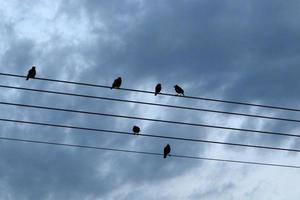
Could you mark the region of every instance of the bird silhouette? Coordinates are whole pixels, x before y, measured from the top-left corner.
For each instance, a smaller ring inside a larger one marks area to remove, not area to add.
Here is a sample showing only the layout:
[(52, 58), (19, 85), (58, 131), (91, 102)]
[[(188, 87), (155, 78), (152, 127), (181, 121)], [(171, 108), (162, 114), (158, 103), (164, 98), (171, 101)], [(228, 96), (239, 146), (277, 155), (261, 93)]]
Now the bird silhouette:
[(119, 78), (115, 79), (112, 85), (111, 89), (116, 88), (114, 89), (119, 89), (122, 83), (122, 78), (121, 77), (117, 77)]
[(164, 158), (165, 158), (170, 154), (171, 150), (171, 148), (169, 144), (167, 144), (164, 148)]
[(134, 135), (138, 135), (140, 131), (140, 128), (137, 126), (133, 126), (132, 130), (134, 134)]
[(32, 66), (32, 67), (28, 72), (26, 79), (27, 80), (29, 80), (29, 78), (35, 78), (36, 74), (36, 71), (35, 66)]
[(180, 86), (176, 85), (174, 87), (177, 94), (177, 95), (181, 95), (184, 96), (184, 91)]
[(160, 83), (156, 85), (155, 90), (155, 96), (160, 93), (162, 88)]

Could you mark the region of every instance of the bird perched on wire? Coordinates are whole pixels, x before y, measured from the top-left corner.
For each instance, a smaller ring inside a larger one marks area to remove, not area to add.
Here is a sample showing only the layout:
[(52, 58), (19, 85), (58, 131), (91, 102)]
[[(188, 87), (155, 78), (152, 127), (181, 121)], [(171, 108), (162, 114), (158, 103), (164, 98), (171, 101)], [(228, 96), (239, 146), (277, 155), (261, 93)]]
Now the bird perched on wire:
[(171, 148), (169, 144), (167, 144), (164, 148), (164, 158), (165, 158), (170, 154), (171, 150)]
[(119, 78), (115, 79), (112, 85), (111, 89), (116, 88), (114, 89), (119, 89), (122, 83), (122, 78), (121, 77), (117, 77)]
[(36, 74), (36, 71), (35, 66), (32, 66), (32, 67), (28, 72), (26, 79), (27, 80), (29, 80), (29, 78), (35, 78)]
[(133, 126), (132, 130), (134, 135), (138, 135), (140, 131), (140, 128), (137, 126)]
[(181, 95), (184, 96), (184, 91), (180, 86), (176, 85), (174, 87), (177, 94), (177, 95)]
[(160, 83), (156, 85), (155, 90), (155, 96), (160, 93), (162, 88)]

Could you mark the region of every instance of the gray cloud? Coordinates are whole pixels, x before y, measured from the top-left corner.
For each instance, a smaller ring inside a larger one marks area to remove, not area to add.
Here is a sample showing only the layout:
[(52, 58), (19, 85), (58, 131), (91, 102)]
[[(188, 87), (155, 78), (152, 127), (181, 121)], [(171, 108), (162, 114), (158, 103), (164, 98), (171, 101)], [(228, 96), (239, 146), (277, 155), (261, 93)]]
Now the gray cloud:
[[(23, 3), (7, 2), (1, 10), (1, 37), (4, 47), (0, 46), (0, 60), (2, 72), (25, 74), (31, 65), (37, 65), (38, 76), (111, 85), (113, 78), (122, 76), (126, 87), (152, 90), (157, 82), (162, 82), (164, 91), (173, 92), (173, 84), (183, 85), (188, 95), (204, 96), (277, 105), (297, 107), (299, 50), (298, 1), (268, 1), (236, 2), (179, 0), (165, 1), (62, 1), (33, 3), (29, 1)], [(269, 171), (248, 167), (174, 159), (164, 160), (160, 158), (95, 151), (1, 142), (0, 183), (1, 199), (158, 199), (214, 199), (224, 194), (224, 199), (264, 198), (264, 188), (269, 198), (276, 191), (287, 192), (291, 187), (282, 187), (279, 183), (287, 177), (278, 177), (281, 169)], [(227, 147), (103, 134), (87, 134), (79, 131), (40, 127), (15, 125), (1, 122), (1, 135), (15, 137), (160, 152), (166, 143), (170, 143), (175, 154), (211, 156), (264, 161), (291, 162), (300, 157), (293, 154), (290, 160), (282, 154)], [(137, 116), (239, 127), (276, 131), (297, 132), (297, 124), (253, 119), (232, 117), (189, 111), (164, 109), (78, 98), (72, 98), (4, 90), (6, 95), (1, 96), (1, 100)], [(134, 124), (141, 126), (143, 132), (178, 136), (270, 145), (285, 145), (298, 146), (297, 140), (248, 134), (235, 134), (219, 130), (162, 124), (120, 119), (24, 109), (1, 106), (1, 117), (68, 124), (89, 127), (129, 131)], [(1, 77), (1, 83), (95, 95), (108, 96), (169, 103), (297, 118), (298, 114), (216, 104), (127, 93), (93, 88), (77, 87), (38, 81), (28, 81)], [(297, 183), (299, 172), (293, 171), (287, 176), (292, 177), (290, 183)], [(262, 184), (261, 178), (253, 179), (253, 173), (270, 181), (270, 185)], [(300, 194), (293, 191), (289, 199)], [(240, 181), (246, 189), (241, 189)], [(169, 181), (172, 189), (167, 186)]]

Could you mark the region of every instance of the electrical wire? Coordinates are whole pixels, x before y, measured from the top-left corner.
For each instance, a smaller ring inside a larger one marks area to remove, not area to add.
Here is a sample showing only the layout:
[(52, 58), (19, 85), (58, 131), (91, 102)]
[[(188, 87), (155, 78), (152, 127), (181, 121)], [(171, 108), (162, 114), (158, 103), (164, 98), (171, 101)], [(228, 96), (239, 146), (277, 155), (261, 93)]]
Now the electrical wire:
[(128, 135), (136, 137), (150, 137), (155, 138), (170, 139), (174, 140), (185, 141), (203, 143), (207, 143), (221, 145), (237, 146), (239, 147), (254, 148), (270, 150), (284, 151), (293, 152), (300, 152), (300, 149), (283, 148), (267, 146), (255, 145), (245, 144), (226, 142), (215, 141), (209, 140), (197, 139), (178, 137), (169, 136), (153, 134), (141, 133), (139, 135), (135, 135), (131, 132), (102, 129), (83, 127), (77, 126), (73, 126), (61, 124), (46, 123), (30, 121), (18, 120), (12, 119), (0, 118), (0, 121), (7, 122), (18, 123), (22, 124), (35, 125), (51, 127), (62, 128), (66, 128), (71, 129), (88, 131), (97, 132), (101, 132), (115, 134)]
[[(111, 148), (94, 146), (64, 143), (51, 142), (47, 141), (33, 140), (23, 139), (4, 137), (0, 137), (0, 140), (2, 140), (18, 142), (33, 143), (37, 144), (50, 145), (69, 147), (78, 148), (91, 149), (98, 150), (102, 150), (118, 152), (126, 153), (139, 154), (147, 155), (158, 156), (162, 157), (164, 155), (162, 153), (158, 153), (145, 151), (139, 151), (123, 149)], [(206, 157), (190, 156), (173, 154), (169, 154), (171, 158), (193, 159), (194, 160), (203, 160), (221, 162), (233, 163), (264, 166), (275, 167), (289, 168), (296, 169), (300, 169), (300, 166), (296, 165), (275, 164), (275, 163), (256, 162), (248, 161), (237, 160), (227, 159), (223, 159)]]
[[(118, 115), (75, 110), (31, 105), (10, 103), (8, 102), (0, 102), (0, 104), (33, 108), (69, 112), (94, 115), (99, 115), (111, 117), (118, 117), (122, 118), (142, 120), (158, 122), (178, 124), (192, 126), (197, 126), (229, 130), (252, 132), (266, 134), (295, 137), (300, 137), (300, 135), (279, 132), (263, 131), (248, 129), (242, 129), (230, 127), (218, 126), (203, 124), (190, 123), (156, 119)], [(300, 122), (300, 120), (281, 118), (266, 116), (222, 111), (182, 106), (178, 106), (166, 104), (159, 104), (147, 102), (126, 100), (122, 99), (110, 98), (70, 93), (25, 88), (1, 85), (0, 87), (4, 87), (14, 89), (18, 89), (39, 92), (43, 92), (55, 94), (74, 96), (93, 98), (114, 101), (119, 101), (131, 103), (136, 103), (148, 105), (168, 107), (182, 109), (202, 111), (236, 115), (251, 117), (270, 119), (295, 122)], [(33, 143), (51, 145), (71, 147), (92, 149), (114, 151), (128, 153), (132, 153), (149, 155), (162, 156), (163, 154), (159, 153), (110, 148), (73, 144), (51, 142), (34, 140), (29, 140), (14, 138), (0, 137), (0, 140), (5, 140), (9, 141)], [(242, 144), (194, 139), (157, 135), (142, 134), (140, 136), (164, 138), (169, 139), (182, 140), (198, 142), (237, 146), (259, 148), (274, 150), (300, 152), (298, 149), (291, 149), (254, 145)], [(180, 155), (175, 155), (170, 155), (170, 157), (202, 160), (235, 163), (257, 165), (278, 167), (293, 168), (300, 169), (300, 166), (292, 165), (284, 165), (280, 164), (245, 161), (213, 158), (192, 156)], [(196, 99), (201, 100), (225, 103), (249, 106), (252, 106), (282, 110), (299, 112), (300, 109), (298, 109), (266, 105), (224, 100), (218, 99), (190, 96), (184, 96), (180, 98)], [(49, 126), (53, 126), (63, 128), (71, 128), (83, 130), (107, 132), (132, 135), (132, 133), (119, 131), (105, 130), (71, 126), (66, 125), (50, 124), (44, 123), (5, 119), (0, 119), (2, 121)], [(86, 83), (43, 78), (34, 78), (39, 80), (71, 84), (102, 88), (112, 88), (109, 86)], [(152, 91), (139, 90), (124, 88), (118, 89), (127, 91), (154, 94)], [(26, 76), (4, 73), (0, 73), (0, 75), (14, 77), (25, 78)], [(165, 93), (161, 93), (160, 95), (179, 97), (177, 95)]]
[(154, 106), (173, 108), (180, 109), (198, 111), (216, 113), (221, 114), (225, 114), (241, 116), (264, 119), (275, 120), (283, 121), (300, 123), (300, 120), (296, 119), (283, 118), (277, 117), (268, 116), (260, 115), (248, 114), (236, 112), (230, 112), (217, 110), (209, 109), (197, 108), (193, 107), (181, 106), (166, 104), (154, 103), (142, 101), (136, 101), (124, 99), (116, 98), (112, 98), (99, 96), (89, 95), (74, 93), (62, 92), (50, 90), (35, 89), (31, 88), (18, 87), (14, 86), (2, 85), (0, 83), (0, 87), (3, 88), (20, 90), (27, 91), (43, 93), (62, 95), (68, 96), (72, 96), (85, 98), (89, 98), (102, 100), (113, 101), (138, 104)]
[(299, 139), (300, 135), (296, 134), (287, 133), (281, 132), (266, 131), (260, 130), (247, 129), (230, 127), (224, 126), (220, 126), (204, 124), (196, 123), (191, 123), (175, 121), (167, 120), (155, 119), (151, 118), (137, 117), (123, 115), (111, 114), (97, 112), (93, 112), (80, 110), (67, 109), (51, 107), (44, 106), (40, 106), (25, 104), (14, 103), (8, 102), (4, 102), (0, 101), (0, 104), (5, 105), (21, 107), (33, 108), (37, 109), (50, 110), (63, 112), (67, 112), (74, 113), (91, 115), (102, 116), (118, 118), (132, 119), (136, 120), (149, 121), (163, 123), (175, 124), (182, 125), (200, 127), (210, 128), (217, 129), (230, 130), (234, 131), (247, 132), (265, 134), (279, 136), (297, 137)]
[[(267, 105), (251, 103), (235, 101), (218, 99), (214, 98), (199, 97), (193, 96), (179, 96), (174, 94), (166, 93), (160, 93), (160, 95), (177, 97), (191, 99), (201, 100), (215, 102), (231, 104), (247, 106), (251, 106), (265, 108), (281, 110), (288, 111), (300, 112), (300, 109), (286, 107), (278, 106)], [(92, 87), (111, 89), (111, 86), (96, 84), (86, 83), (82, 82), (78, 82), (62, 80), (55, 79), (43, 78), (36, 77), (35, 79), (38, 80), (53, 82), (70, 84), (77, 85)], [(119, 88), (118, 90), (128, 91), (133, 92), (145, 93), (150, 94), (154, 94), (154, 92), (152, 91), (141, 90), (125, 88)], [(26, 78), (26, 76), (8, 73), (0, 73), (0, 75), (21, 78)]]

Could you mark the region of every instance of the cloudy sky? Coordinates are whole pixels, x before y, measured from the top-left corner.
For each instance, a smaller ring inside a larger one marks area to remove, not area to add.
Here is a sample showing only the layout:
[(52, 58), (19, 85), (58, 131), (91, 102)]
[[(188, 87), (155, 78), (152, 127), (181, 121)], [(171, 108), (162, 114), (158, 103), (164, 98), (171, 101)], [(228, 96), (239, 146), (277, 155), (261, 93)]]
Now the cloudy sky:
[[(0, 72), (25, 75), (32, 65), (37, 65), (37, 76), (41, 77), (108, 85), (118, 76), (123, 77), (123, 87), (147, 90), (152, 90), (158, 82), (162, 83), (164, 92), (174, 93), (173, 86), (179, 83), (185, 90), (186, 95), (206, 97), (295, 108), (299, 108), (300, 89), (299, 84), (300, 64), (300, 0), (254, 0), (250, 1), (238, 0), (98, 0), (66, 1), (0, 0)], [(300, 170), (171, 158), (165, 160), (160, 157), (15, 142), (0, 141), (0, 199), (11, 200), (43, 199), (47, 200), (134, 199), (169, 199), (212, 200), (251, 199), (293, 200), (299, 199)], [(169, 143), (174, 154), (295, 165), (300, 165), (300, 154), (275, 151), (140, 137), (127, 136), (0, 122), (1, 136), (37, 140), (154, 152), (161, 153), (164, 146)], [(178, 121), (300, 134), (299, 123), (233, 116), (150, 106), (29, 92), (1, 88), (0, 101), (30, 104)], [(49, 111), (0, 105), (1, 118), (24, 120), (124, 131), (131, 131), (132, 125), (139, 125), (144, 133), (289, 148), (300, 148), (300, 140), (296, 138), (274, 136), (143, 121)], [(0, 84), (51, 90), (169, 104), (299, 119), (300, 113), (230, 105), (180, 98), (152, 95), (31, 80), (0, 76)]]

